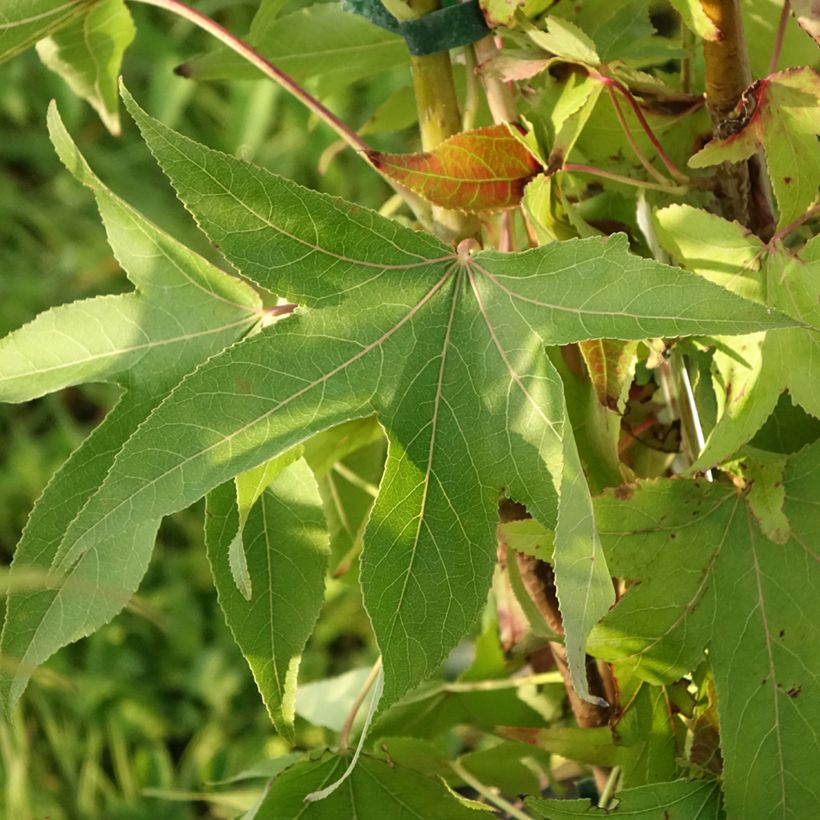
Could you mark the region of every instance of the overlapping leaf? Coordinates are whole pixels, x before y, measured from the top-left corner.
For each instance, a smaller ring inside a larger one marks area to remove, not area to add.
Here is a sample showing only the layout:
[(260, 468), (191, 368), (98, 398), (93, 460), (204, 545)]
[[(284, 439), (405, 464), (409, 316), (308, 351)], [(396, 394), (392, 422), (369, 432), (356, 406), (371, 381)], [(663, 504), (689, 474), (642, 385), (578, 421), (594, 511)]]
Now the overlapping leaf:
[(4, 0), (0, 10), (0, 61), (8, 59), (29, 47), (42, 38), (65, 25), (92, 6), (96, 0)]
[(722, 811), (719, 786), (717, 782), (706, 780), (678, 780), (619, 791), (616, 796), (618, 803), (614, 809), (597, 808), (588, 800), (564, 800), (528, 798), (525, 806), (547, 820), (564, 820), (577, 817), (596, 818), (606, 817), (647, 820), (691, 820), (695, 818), (706, 820), (719, 820), (724, 816)]
[(750, 87), (738, 105), (739, 131), (724, 139), (713, 140), (690, 159), (690, 167), (701, 168), (727, 161), (736, 162), (749, 158), (760, 145), (764, 145), (770, 177), (779, 208), (779, 225), (789, 225), (815, 200), (820, 182), (820, 157), (817, 150), (817, 135), (820, 130), (820, 75), (816, 70), (806, 67), (772, 74)]
[[(320, 499), (312, 473), (302, 459), (291, 464), (287, 461), (260, 477), (264, 483), (242, 522), (234, 483), (229, 483), (208, 494), (206, 543), (221, 606), (228, 625), (248, 662), (275, 726), (282, 735), (291, 736), (294, 716), (296, 679), (301, 653), (311, 632), (323, 600), (324, 579), (328, 555), (328, 541)], [(229, 558), (229, 545), (240, 525), (242, 529), (241, 547), (251, 585), (247, 596), (237, 586)]]
[(373, 151), (368, 154), (375, 167), (387, 176), (434, 204), (445, 208), (473, 212), (501, 210), (517, 206), (520, 202), (525, 186), (541, 168), (539, 161), (511, 131), (514, 125), (500, 124), (453, 135), (431, 152), (412, 154), (392, 154)]
[(136, 293), (86, 300), (50, 310), (0, 342), (0, 398), (7, 401), (24, 401), (64, 387), (88, 381), (113, 381), (127, 390), (115, 409), (56, 474), (35, 507), (16, 552), (13, 572), (35, 566), (51, 571), (46, 589), (10, 595), (0, 650), (7, 660), (0, 671), (0, 698), (8, 711), (22, 691), (33, 669), (58, 648), (98, 628), (123, 607), (143, 576), (156, 534), (156, 522), (144, 522), (123, 529), (115, 548), (106, 553), (91, 549), (64, 574), (52, 566), (62, 534), (104, 478), (118, 450), (183, 373), (247, 333), (260, 318), (259, 300), (249, 287), (223, 273), (161, 231), (110, 192), (90, 171), (52, 107), (48, 115), (51, 135), (60, 157), (72, 173), (94, 192), (114, 252), (138, 289)]
[(805, 327), (776, 330), (721, 340), (722, 349), (715, 352), (713, 362), (715, 395), (717, 399), (718, 419), (692, 469), (706, 469), (731, 456), (759, 430), (771, 413), (784, 389), (810, 414), (820, 417), (820, 374), (817, 367), (820, 355), (820, 240), (814, 239), (794, 255), (777, 246), (771, 250), (737, 223), (731, 223), (688, 206), (672, 206), (657, 213), (658, 235), (665, 248), (685, 266), (745, 297), (762, 301), (766, 295), (770, 304), (804, 323)]
[(362, 570), (363, 594), (384, 659), (386, 705), (431, 673), (474, 620), (487, 594), (495, 558), (496, 505), (504, 492), (525, 503), (536, 518), (555, 531), (555, 567), (574, 684), (584, 694), (584, 637), (613, 601), (612, 585), (593, 524), (591, 503), (566, 418), (561, 381), (543, 351), (544, 345), (597, 337), (623, 338), (747, 331), (785, 321), (692, 275), (629, 255), (624, 237), (562, 243), (519, 254), (454, 252), (433, 237), (408, 230), (373, 213), (318, 194), (182, 137), (131, 106), (143, 135), (204, 231), (243, 272), (262, 286), (304, 306), (296, 314), (214, 358), (181, 383), (123, 448), (100, 490), (68, 529), (56, 560), (69, 568), (91, 550), (113, 550), (123, 530), (186, 506), (213, 487), (341, 421), (377, 413), (389, 439), (388, 462), (366, 534)]
[(120, 131), (117, 82), (124, 52), (135, 36), (135, 27), (123, 0), (97, 0), (84, 14), (47, 38), (37, 42), (37, 51), (44, 63), (63, 78), (77, 95), (86, 99), (95, 109), (110, 132), (118, 135)]
[(753, 510), (731, 485), (684, 480), (651, 482), (606, 494), (596, 504), (597, 518), (613, 571), (622, 577), (639, 581), (593, 631), (590, 650), (601, 657), (632, 665), (639, 676), (656, 683), (673, 681), (700, 664), (707, 646), (716, 681), (727, 805), (732, 816), (750, 818), (781, 816), (810, 817), (820, 812), (820, 797), (813, 787), (820, 746), (816, 733), (805, 730), (820, 721), (820, 667), (804, 650), (820, 642), (820, 562), (816, 553), (819, 445), (813, 444), (790, 458), (784, 473), (785, 500), (782, 508), (791, 533), (785, 545), (771, 542), (758, 526)]

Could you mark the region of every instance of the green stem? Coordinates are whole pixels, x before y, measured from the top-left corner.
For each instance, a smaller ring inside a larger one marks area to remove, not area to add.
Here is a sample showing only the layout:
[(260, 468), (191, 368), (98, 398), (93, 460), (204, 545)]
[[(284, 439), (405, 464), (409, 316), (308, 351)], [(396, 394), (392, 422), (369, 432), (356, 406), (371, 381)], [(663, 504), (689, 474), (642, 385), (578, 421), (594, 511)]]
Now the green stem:
[(582, 164), (570, 163), (566, 163), (558, 170), (573, 172), (585, 173), (597, 176), (635, 187), (666, 192), (673, 194), (684, 194), (689, 190), (687, 186), (675, 186), (667, 184), (663, 185), (634, 179), (593, 166)]
[(451, 761), (450, 765), (454, 773), (462, 780), (488, 801), (503, 811), (511, 818), (515, 820), (532, 820), (532, 817), (519, 809), (500, 795), (493, 789), (482, 782), (472, 775), (462, 764), (457, 761)]
[(644, 168), (661, 184), (667, 185), (668, 181), (661, 173), (654, 168), (641, 150), (630, 129), (627, 122), (615, 93), (611, 85), (607, 84), (607, 91), (619, 122), (629, 144), (638, 159)]
[(343, 755), (348, 750), (350, 733), (356, 717), (367, 695), (377, 678), (382, 667), (382, 659), (380, 656), (372, 667), (359, 692), (357, 695), (340, 731), (339, 742), (339, 750)]
[(785, 33), (790, 11), (790, 4), (789, 0), (784, 0), (781, 14), (776, 34), (767, 74), (771, 74), (776, 71), (783, 45)]

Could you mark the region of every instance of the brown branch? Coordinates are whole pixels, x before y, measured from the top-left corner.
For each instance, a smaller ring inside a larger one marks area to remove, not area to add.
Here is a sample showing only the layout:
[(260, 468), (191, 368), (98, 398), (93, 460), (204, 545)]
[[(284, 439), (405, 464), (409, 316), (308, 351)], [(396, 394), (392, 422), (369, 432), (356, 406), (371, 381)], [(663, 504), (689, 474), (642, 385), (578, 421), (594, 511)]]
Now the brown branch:
[[(717, 41), (704, 41), (706, 104), (713, 123), (713, 136), (718, 139), (724, 139), (737, 131), (739, 124), (734, 112), (752, 80), (744, 34), (739, 0), (701, 0), (702, 8), (715, 25), (719, 33)], [(770, 185), (765, 170), (765, 162), (759, 150), (756, 155), (745, 161), (737, 163), (724, 163), (718, 168), (717, 177), (722, 210), (725, 217), (737, 221), (754, 231), (761, 239), (768, 240), (771, 236), (775, 226)]]
[[(564, 631), (555, 584), (554, 572), (551, 565), (534, 557), (513, 550), (514, 557), (508, 553), (508, 560), (516, 560), (523, 584), (531, 599), (550, 628), (559, 635), (563, 635)], [(565, 646), (557, 642), (549, 642), (547, 652), (537, 652), (529, 658), (534, 672), (546, 671), (553, 663), (560, 672), (564, 681), (569, 703), (578, 725), (583, 728), (594, 728), (608, 725), (611, 717), (614, 713), (614, 706), (604, 707), (584, 701), (575, 691), (571, 683)], [(611, 704), (617, 704), (618, 694), (608, 664), (599, 664), (588, 655), (586, 662), (589, 692)], [(499, 506), (499, 518), (502, 523), (530, 518), (525, 507), (505, 498)], [(593, 773), (599, 792), (603, 792), (609, 780), (610, 768), (594, 765)], [(500, 548), (507, 549), (505, 544), (499, 544)]]

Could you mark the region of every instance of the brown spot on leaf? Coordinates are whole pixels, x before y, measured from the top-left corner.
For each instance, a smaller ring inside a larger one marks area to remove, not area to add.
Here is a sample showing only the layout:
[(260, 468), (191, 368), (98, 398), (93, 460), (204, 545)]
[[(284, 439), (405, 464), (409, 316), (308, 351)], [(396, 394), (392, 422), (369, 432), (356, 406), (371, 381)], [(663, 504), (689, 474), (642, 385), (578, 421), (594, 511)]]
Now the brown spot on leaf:
[(791, 688), (787, 691), (787, 695), (791, 698), (795, 698), (799, 696), (801, 692), (802, 687), (796, 686)]
[(614, 493), (615, 497), (621, 500), (627, 500), (631, 499), (634, 494), (635, 489), (632, 485), (625, 484), (615, 488)]
[(785, 630), (783, 629), (782, 628), (779, 632), (779, 636), (782, 640), (784, 638), (785, 634)]
[(784, 183), (787, 185), (791, 184), (793, 180), (791, 176), (785, 176), (783, 179)]

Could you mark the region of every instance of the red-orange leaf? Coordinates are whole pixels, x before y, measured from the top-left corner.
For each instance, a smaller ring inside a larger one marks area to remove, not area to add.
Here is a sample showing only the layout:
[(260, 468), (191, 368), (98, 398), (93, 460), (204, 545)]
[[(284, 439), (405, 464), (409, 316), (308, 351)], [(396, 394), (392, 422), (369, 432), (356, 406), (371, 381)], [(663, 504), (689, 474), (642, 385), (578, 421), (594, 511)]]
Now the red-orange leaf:
[(373, 151), (368, 154), (375, 167), (391, 179), (408, 188), (433, 204), (450, 209), (472, 212), (496, 211), (518, 206), (525, 185), (541, 168), (540, 163), (512, 131), (516, 125), (500, 124), (454, 135), (431, 152), (411, 154), (390, 154)]

